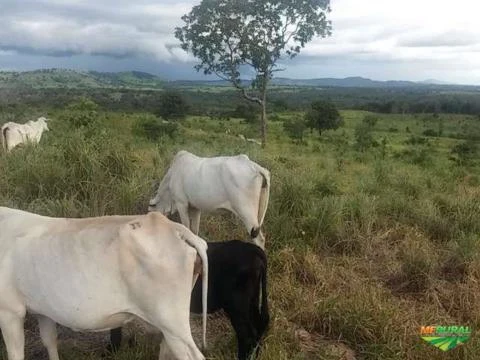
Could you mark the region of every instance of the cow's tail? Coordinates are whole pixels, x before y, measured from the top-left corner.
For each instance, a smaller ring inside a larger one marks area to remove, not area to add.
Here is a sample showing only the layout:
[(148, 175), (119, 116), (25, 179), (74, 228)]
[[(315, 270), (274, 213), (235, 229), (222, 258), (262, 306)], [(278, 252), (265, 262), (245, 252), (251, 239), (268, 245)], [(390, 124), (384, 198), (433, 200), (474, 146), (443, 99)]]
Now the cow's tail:
[(260, 228), (263, 224), (263, 223), (268, 205), (270, 192), (270, 172), (266, 169), (258, 165), (257, 170), (263, 179), (260, 194), (258, 212), (258, 221)]
[(197, 236), (187, 229), (188, 232), (184, 230), (187, 228), (182, 225), (178, 224), (179, 227), (180, 225), (183, 229), (182, 233), (184, 238), (187, 242), (189, 244), (195, 248), (202, 261), (202, 323), (202, 336), (203, 348), (204, 352), (207, 348), (206, 339), (207, 308), (208, 284), (208, 262), (207, 251), (208, 245), (204, 240)]
[(9, 129), (8, 126), (4, 126), (6, 127), (2, 127), (0, 136), (2, 145), (2, 149), (6, 152), (8, 150), (7, 147), (7, 143), (6, 134)]

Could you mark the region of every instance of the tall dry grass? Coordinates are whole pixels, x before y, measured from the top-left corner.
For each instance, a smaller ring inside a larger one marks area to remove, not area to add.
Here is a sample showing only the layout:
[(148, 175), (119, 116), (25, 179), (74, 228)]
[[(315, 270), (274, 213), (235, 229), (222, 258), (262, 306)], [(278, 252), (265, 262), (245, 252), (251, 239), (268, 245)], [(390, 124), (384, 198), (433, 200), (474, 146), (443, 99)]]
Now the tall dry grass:
[[(134, 135), (131, 130), (143, 115), (102, 114), (99, 129), (71, 128), (58, 113), (53, 113), (51, 128), (39, 146), (29, 146), (0, 157), (0, 204), (24, 209), (52, 216), (89, 216), (144, 213), (153, 190), (152, 184), (162, 176), (176, 151), (183, 149), (205, 156), (245, 153), (272, 172), (271, 199), (265, 222), (270, 281), (269, 290), (272, 324), (261, 353), (260, 360), (301, 359), (340, 359), (352, 349), (359, 359), (479, 359), (480, 342), (475, 334), (465, 346), (443, 353), (422, 341), (418, 335), (420, 325), (460, 324), (478, 328), (480, 309), (480, 262), (479, 257), (480, 211), (479, 168), (477, 164), (460, 165), (450, 160), (442, 139), (431, 152), (423, 155), (424, 145), (405, 144), (415, 127), (408, 133), (394, 132), (385, 157), (375, 148), (363, 153), (355, 152), (353, 130), (364, 115), (346, 111), (346, 128), (340, 131), (306, 137), (303, 144), (293, 144), (284, 132), (281, 122), (270, 124), (270, 145), (265, 151), (238, 138), (238, 134), (256, 134), (252, 126), (233, 120), (221, 123), (205, 118), (191, 118), (181, 124), (174, 140), (166, 136), (154, 142)], [(212, 241), (248, 237), (241, 223), (227, 212), (202, 216), (201, 235)], [(235, 341), (227, 320), (220, 320), (211, 330), (209, 359), (233, 359), (235, 351)], [(140, 337), (136, 348), (125, 347), (115, 358), (121, 360), (156, 358), (154, 344)], [(61, 351), (64, 359), (100, 359), (101, 338), (89, 353), (64, 340)], [(398, 120), (397, 128), (403, 129), (408, 120)], [(401, 154), (405, 147), (413, 151)], [(215, 328), (223, 329), (216, 337)], [(385, 127), (381, 118), (379, 128)]]

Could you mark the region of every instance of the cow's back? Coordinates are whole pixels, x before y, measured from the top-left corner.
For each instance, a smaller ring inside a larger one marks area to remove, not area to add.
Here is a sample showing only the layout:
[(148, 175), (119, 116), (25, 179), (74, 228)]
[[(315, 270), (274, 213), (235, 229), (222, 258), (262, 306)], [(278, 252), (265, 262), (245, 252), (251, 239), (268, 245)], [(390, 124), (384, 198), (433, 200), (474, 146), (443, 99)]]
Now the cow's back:
[[(257, 276), (259, 271), (266, 271), (266, 262), (264, 252), (257, 246), (253, 244), (238, 240), (220, 242), (209, 242), (207, 251), (208, 257), (209, 274), (208, 293), (208, 312), (211, 313), (223, 308), (231, 296), (231, 289), (241, 288), (245, 285), (243, 282), (249, 279), (252, 275)], [(196, 283), (192, 292), (191, 305), (191, 312), (196, 313), (201, 313), (201, 297), (202, 283), (200, 278)]]
[(186, 201), (195, 207), (208, 211), (218, 208), (223, 208), (232, 211), (232, 195), (243, 193), (247, 190), (253, 190), (255, 186), (254, 181), (257, 174), (254, 166), (246, 155), (211, 157), (201, 157), (188, 153), (183, 153), (172, 165), (172, 174), (170, 182), (170, 186), (174, 195), (179, 196), (184, 196)]
[(96, 225), (89, 219), (75, 219), (51, 218), (8, 208), (0, 208), (0, 276), (3, 286), (11, 289), (16, 294), (23, 294), (21, 301), (30, 312), (44, 314), (57, 322), (75, 329), (87, 328), (96, 323), (104, 323), (103, 314), (114, 311), (120, 311), (125, 308), (124, 287), (119, 271), (118, 258), (115, 248), (119, 225), (130, 218), (121, 219), (112, 217), (111, 221)]

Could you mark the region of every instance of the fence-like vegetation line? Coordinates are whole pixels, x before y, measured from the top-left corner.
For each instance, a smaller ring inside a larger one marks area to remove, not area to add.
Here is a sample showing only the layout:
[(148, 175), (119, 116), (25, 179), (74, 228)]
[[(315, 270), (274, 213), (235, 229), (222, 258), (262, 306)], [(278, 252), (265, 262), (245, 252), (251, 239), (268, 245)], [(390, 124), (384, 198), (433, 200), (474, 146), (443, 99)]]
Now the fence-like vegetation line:
[[(283, 126), (302, 115), (293, 111), (282, 111), (271, 117), (268, 149), (262, 150), (257, 144), (243, 140), (238, 135), (250, 138), (258, 136), (258, 125), (233, 118), (226, 120), (205, 116), (188, 116), (174, 125), (163, 122), (148, 114), (104, 111), (89, 103), (76, 107), (61, 107), (42, 114), (34, 109), (14, 116), (6, 106), (0, 114), (0, 124), (12, 120), (19, 121), (43, 114), (52, 119), (40, 144), (16, 149), (10, 154), (0, 154), (0, 204), (52, 216), (84, 217), (111, 214), (145, 213), (155, 180), (161, 179), (176, 150), (184, 149), (202, 156), (245, 154), (272, 172), (271, 198), (265, 221), (266, 247), (269, 258), (270, 297), (272, 324), (260, 356), (261, 360), (340, 359), (343, 351), (350, 347), (359, 359), (379, 360), (400, 359), (480, 359), (480, 338), (474, 334), (468, 343), (445, 354), (420, 339), (419, 330), (422, 325), (467, 325), (476, 330), (480, 325), (480, 166), (478, 146), (473, 139), (480, 138), (479, 116), (436, 114), (411, 115), (389, 114), (380, 115), (358, 111), (340, 111), (344, 125), (337, 130), (313, 131), (293, 125)], [(212, 242), (245, 237), (243, 226), (231, 215), (203, 217), (199, 234)], [(234, 333), (227, 328), (222, 334), (209, 341), (210, 358), (230, 360), (234, 357)], [(126, 348), (113, 358), (118, 360), (156, 358), (155, 345), (145, 340), (133, 349)], [(70, 343), (60, 343), (60, 352), (64, 359), (101, 359), (101, 349), (80, 350)]]

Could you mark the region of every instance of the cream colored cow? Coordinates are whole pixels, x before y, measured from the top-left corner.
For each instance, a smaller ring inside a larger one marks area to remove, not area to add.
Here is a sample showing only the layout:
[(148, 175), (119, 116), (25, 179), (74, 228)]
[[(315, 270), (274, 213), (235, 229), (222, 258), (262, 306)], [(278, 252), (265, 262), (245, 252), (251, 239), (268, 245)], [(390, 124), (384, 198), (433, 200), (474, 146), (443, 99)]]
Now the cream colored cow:
[[(38, 316), (41, 338), (48, 351), (50, 360), (58, 360), (56, 332), (56, 323), (80, 331), (103, 331), (121, 326), (135, 318), (139, 318), (162, 332), (167, 346), (177, 359), (205, 360), (193, 340), (189, 320), (189, 312), (192, 284), (196, 279), (194, 272), (198, 254), (202, 262), (202, 282), (206, 283), (208, 277), (207, 244), (181, 224), (175, 223), (158, 213), (136, 216), (109, 216), (83, 219), (53, 218), (0, 206), (0, 326), (6, 346), (9, 360), (24, 360), (24, 332), (23, 325), (26, 311)], [(206, 303), (207, 289), (203, 294), (204, 345), (205, 345)]]
[(49, 130), (47, 123), (48, 119), (44, 117), (40, 117), (35, 121), (29, 121), (24, 124), (20, 124), (13, 122), (8, 122), (3, 125), (1, 129), (1, 134), (0, 134), (4, 150), (8, 152), (17, 146), (29, 142), (35, 143), (39, 143), (41, 139), (43, 132)]
[(241, 219), (250, 235), (253, 242), (263, 249), (265, 244), (265, 239), (261, 230), (268, 204), (270, 187), (270, 172), (251, 160), (246, 155), (211, 157), (200, 157), (183, 150), (176, 154), (172, 163), (161, 183), (154, 198), (150, 200), (149, 211), (159, 211), (165, 214), (171, 214), (178, 211), (182, 224), (190, 228), (194, 233), (198, 234), (201, 211), (207, 212), (222, 208), (231, 211)]

